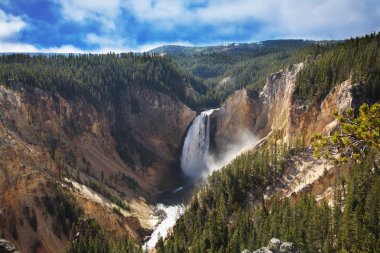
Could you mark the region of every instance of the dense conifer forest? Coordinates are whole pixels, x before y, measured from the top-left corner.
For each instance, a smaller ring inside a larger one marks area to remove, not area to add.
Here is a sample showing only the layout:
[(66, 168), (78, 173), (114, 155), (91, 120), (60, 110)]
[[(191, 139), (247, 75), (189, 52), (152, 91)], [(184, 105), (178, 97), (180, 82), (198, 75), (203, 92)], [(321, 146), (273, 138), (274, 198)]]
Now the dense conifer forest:
[(129, 86), (140, 86), (145, 88), (152, 89), (171, 96), (191, 106), (195, 105), (195, 96), (191, 96), (187, 95), (187, 89), (194, 89), (196, 94), (205, 92), (205, 86), (199, 81), (181, 72), (175, 63), (168, 58), (161, 57), (157, 55), (147, 54), (140, 55), (131, 53), (123, 54), (110, 54), (100, 55), (52, 55), (48, 56), (38, 55), (32, 56), (24, 54), (6, 55), (0, 57), (0, 81), (8, 86), (15, 86), (20, 85), (26, 87), (36, 87), (53, 92), (57, 92), (61, 95), (69, 99), (80, 98), (84, 98), (98, 108), (110, 103), (117, 103), (119, 98), (120, 91)]
[(65, 251), (67, 253), (86, 253), (90, 252), (99, 253), (123, 253), (121, 252), (130, 253), (142, 253), (141, 247), (134, 241), (130, 239), (126, 238), (112, 238), (107, 231), (100, 226), (94, 219), (86, 219), (86, 218), (79, 221), (73, 228), (71, 232), (70, 238), (70, 242)]
[[(265, 84), (266, 78), (268, 75), (278, 71), (290, 63), (296, 63), (300, 62), (307, 56), (311, 45), (318, 44), (322, 46), (331, 42), (319, 42), (299, 40), (274, 40), (272, 41), (265, 41), (258, 43), (219, 46), (208, 48), (192, 49), (188, 49), (177, 52), (168, 51), (168, 55), (184, 70), (196, 77), (202, 79), (208, 88), (207, 92), (198, 99), (200, 104), (216, 107), (220, 105), (226, 98), (236, 90), (246, 86), (249, 89), (261, 90)], [(225, 78), (230, 79), (230, 82), (222, 83)]]
[(380, 170), (376, 161), (379, 155), (377, 151), (369, 155), (364, 161), (351, 167), (348, 180), (342, 178), (333, 186), (335, 190), (333, 205), (329, 206), (326, 202), (317, 203), (314, 197), (304, 193), (296, 200), (292, 201), (288, 198), (281, 200), (275, 198), (268, 202), (262, 200), (261, 195), (266, 186), (275, 183), (277, 177), (281, 174), (283, 166), (289, 153), (293, 153), (299, 151), (283, 149), (276, 154), (270, 151), (246, 153), (221, 170), (212, 174), (207, 185), (201, 188), (192, 201), (183, 217), (179, 219), (172, 233), (165, 242), (161, 239), (157, 245), (158, 253), (197, 252), (224, 252), (239, 253), (246, 249), (256, 249), (264, 245), (273, 237), (294, 242), (297, 248), (306, 253), (323, 252), (377, 252), (380, 242)]
[(344, 81), (350, 78), (356, 84), (364, 88), (364, 95), (369, 103), (379, 101), (380, 97), (380, 33), (369, 35), (350, 39), (337, 44), (327, 46), (313, 45), (310, 49), (309, 59), (306, 62), (306, 67), (299, 73), (297, 77), (296, 98), (310, 101), (315, 99), (320, 103), (335, 85)]
[[(70, 99), (83, 97), (98, 108), (107, 103), (116, 103), (121, 90), (129, 86), (139, 86), (161, 92), (181, 101), (194, 109), (209, 107), (217, 107), (231, 94), (236, 90), (243, 87), (259, 90), (264, 86), (267, 75), (276, 71), (291, 63), (298, 63), (307, 55), (309, 48), (315, 42), (299, 40), (277, 40), (256, 44), (252, 47), (229, 51), (218, 50), (208, 53), (184, 53), (165, 56), (149, 53), (140, 54), (132, 53), (94, 55), (90, 54), (70, 55), (57, 55), (19, 54), (1, 55), (0, 60), (0, 82), (10, 87), (22, 86), (26, 88), (36, 87), (53, 92)], [(232, 77), (233, 82), (226, 85), (218, 85), (224, 77)]]
[[(80, 96), (85, 98), (99, 108), (101, 104), (117, 101), (117, 97), (121, 89), (133, 85), (137, 85), (167, 94), (183, 102), (193, 108), (217, 107), (231, 94), (236, 90), (243, 87), (250, 89), (261, 90), (265, 83), (267, 75), (277, 71), (291, 63), (297, 63), (306, 60), (306, 66), (297, 77), (296, 99), (311, 101), (315, 98), (320, 102), (336, 84), (351, 78), (355, 83), (363, 85), (369, 102), (379, 101), (380, 96), (380, 62), (380, 34), (372, 34), (361, 38), (355, 38), (340, 42), (317, 42), (298, 40), (286, 40), (266, 41), (247, 48), (243, 47), (239, 50), (217, 50), (199, 53), (186, 51), (165, 56), (145, 53), (141, 54), (127, 53), (123, 54), (89, 55), (4, 55), (0, 57), (0, 81), (9, 86), (19, 84), (29, 87), (37, 87), (57, 93), (70, 99)], [(231, 82), (224, 84), (219, 83), (225, 78), (231, 78)]]

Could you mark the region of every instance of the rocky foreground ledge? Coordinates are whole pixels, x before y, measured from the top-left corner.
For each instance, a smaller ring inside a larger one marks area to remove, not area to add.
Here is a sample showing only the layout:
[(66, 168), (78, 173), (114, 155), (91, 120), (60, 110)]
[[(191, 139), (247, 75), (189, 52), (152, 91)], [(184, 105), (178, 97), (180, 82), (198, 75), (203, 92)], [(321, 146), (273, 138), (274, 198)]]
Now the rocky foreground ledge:
[(241, 252), (244, 253), (301, 253), (294, 245), (294, 243), (290, 242), (283, 242), (280, 240), (276, 238), (272, 238), (269, 243), (267, 247), (263, 247), (259, 249), (252, 252), (246, 249), (243, 251)]
[(4, 239), (0, 239), (0, 253), (20, 253), (20, 252), (16, 250), (16, 248), (14, 244)]

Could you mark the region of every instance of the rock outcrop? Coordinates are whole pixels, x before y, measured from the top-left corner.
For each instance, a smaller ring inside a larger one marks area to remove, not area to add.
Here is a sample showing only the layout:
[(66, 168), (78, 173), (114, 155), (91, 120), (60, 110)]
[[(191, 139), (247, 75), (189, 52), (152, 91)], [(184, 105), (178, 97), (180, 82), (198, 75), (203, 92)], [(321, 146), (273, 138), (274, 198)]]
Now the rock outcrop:
[(14, 244), (4, 239), (0, 239), (0, 253), (20, 253), (20, 252), (16, 250), (16, 248)]
[(280, 240), (276, 238), (272, 238), (269, 242), (268, 247), (269, 250), (273, 252), (276, 252), (277, 253), (279, 250), (282, 243), (281, 240)]
[(310, 141), (312, 136), (315, 132), (322, 132), (327, 133), (331, 131), (336, 127), (337, 123), (333, 115), (334, 111), (342, 112), (349, 108), (354, 104), (359, 104), (360, 97), (355, 92), (350, 79), (336, 86), (320, 104), (316, 101), (299, 101), (295, 99), (294, 93), (296, 85), (296, 75), (303, 67), (303, 63), (292, 65), (281, 71), (268, 76), (267, 80), (262, 92), (259, 95), (254, 92), (249, 92), (244, 89), (235, 92), (223, 105), (220, 110), (216, 112), (213, 118), (215, 151), (220, 152), (226, 144), (238, 138), (242, 132), (248, 132), (254, 135), (259, 139), (263, 138), (274, 131), (280, 131), (282, 140), (291, 144), (302, 138), (307, 145)]
[(212, 115), (211, 126), (211, 142), (213, 147), (217, 153), (221, 154), (226, 152), (226, 148), (231, 144), (241, 141), (248, 134), (254, 131), (254, 127), (257, 123), (257, 119), (259, 118), (261, 104), (258, 93), (254, 91), (249, 93), (245, 88), (237, 91), (227, 99), (221, 108)]
[[(267, 247), (263, 247), (259, 249), (252, 252), (253, 253), (300, 253), (300, 251), (296, 249), (296, 248), (292, 242), (283, 242), (279, 239), (275, 238), (272, 238), (269, 243)], [(245, 250), (241, 253), (252, 253), (248, 250)]]
[[(269, 141), (273, 143), (274, 139), (279, 143), (285, 143), (291, 146), (310, 145), (314, 134), (318, 132), (329, 134), (338, 127), (338, 122), (334, 116), (334, 112), (342, 113), (347, 109), (351, 107), (357, 108), (363, 102), (361, 96), (361, 86), (354, 83), (350, 79), (336, 85), (322, 101), (299, 101), (295, 95), (297, 74), (303, 67), (303, 63), (292, 65), (281, 71), (268, 76), (263, 91), (259, 94), (244, 89), (237, 91), (227, 99), (221, 108), (212, 115), (212, 123), (213, 131), (211, 135), (212, 151), (218, 157), (223, 157), (227, 152), (224, 150), (230, 148), (229, 144), (238, 141), (242, 137), (249, 140), (250, 144), (244, 143), (243, 150), (251, 149)], [(296, 157), (286, 165), (282, 177), (273, 185), (267, 188), (264, 197), (269, 199), (275, 194), (279, 197), (294, 196), (303, 191), (311, 191), (318, 196), (317, 200), (321, 202), (323, 198), (330, 203), (332, 195), (329, 181), (339, 175), (340, 168), (333, 166), (326, 161), (315, 159), (309, 150), (305, 150), (305, 152)]]
[(306, 143), (309, 143), (314, 133), (319, 132), (325, 134), (329, 133), (337, 127), (338, 123), (333, 114), (336, 112), (342, 113), (349, 108), (353, 107), (362, 103), (360, 96), (360, 87), (353, 84), (350, 79), (339, 84), (333, 89), (330, 92), (323, 101), (319, 105), (316, 100), (308, 103), (292, 100), (291, 106), (289, 108), (289, 123), (286, 134), (290, 142), (294, 142), (296, 138), (303, 138)]
[(285, 129), (289, 128), (290, 116), (290, 109), (292, 105), (292, 98), (295, 85), (296, 75), (303, 66), (303, 64), (298, 64), (290, 66), (286, 69), (271, 75), (267, 78), (266, 84), (260, 94), (254, 91), (249, 92), (245, 89), (237, 91), (230, 97), (226, 101), (218, 112), (214, 115), (214, 131), (215, 149), (217, 153), (223, 151), (223, 147), (227, 146), (227, 144), (238, 140), (245, 133), (256, 135), (258, 140), (264, 137), (274, 130), (279, 129)]

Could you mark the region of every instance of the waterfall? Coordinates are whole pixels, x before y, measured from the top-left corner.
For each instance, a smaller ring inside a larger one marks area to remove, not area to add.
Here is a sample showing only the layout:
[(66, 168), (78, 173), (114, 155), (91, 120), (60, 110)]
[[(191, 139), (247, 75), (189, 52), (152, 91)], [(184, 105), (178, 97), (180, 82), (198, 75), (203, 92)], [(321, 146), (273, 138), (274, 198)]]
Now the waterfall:
[[(181, 156), (181, 167), (185, 175), (191, 177), (194, 182), (204, 178), (206, 176), (213, 171), (221, 168), (233, 160), (236, 156), (253, 147), (256, 142), (256, 137), (247, 131), (241, 131), (240, 139), (233, 143), (227, 145), (227, 151), (222, 154), (220, 159), (217, 159), (209, 154), (210, 136), (210, 117), (213, 112), (220, 109), (212, 109), (200, 113), (194, 120), (187, 133), (184, 143)], [(157, 226), (148, 241), (144, 244), (143, 249), (147, 251), (154, 248), (160, 236), (164, 238), (167, 236), (167, 232), (175, 223), (179, 217), (183, 214), (185, 207), (181, 204), (167, 206), (159, 203), (156, 208), (164, 212), (166, 216)], [(181, 186), (171, 192), (173, 194), (184, 190), (184, 186)]]
[(209, 140), (210, 116), (215, 109), (211, 109), (200, 113), (194, 120), (188, 131), (184, 144), (181, 157), (181, 167), (185, 175), (190, 177), (194, 180), (197, 180), (201, 178), (206, 171), (207, 173), (209, 166)]
[[(210, 164), (209, 163), (209, 138), (210, 116), (215, 109), (211, 109), (200, 113), (194, 120), (188, 131), (187, 135), (185, 139), (181, 157), (181, 167), (185, 175), (190, 177), (195, 181), (202, 178), (208, 172)], [(146, 252), (154, 248), (160, 236), (164, 238), (167, 236), (167, 231), (174, 225), (177, 220), (184, 212), (184, 206), (181, 204), (167, 206), (159, 203), (155, 208), (164, 212), (166, 216), (157, 226), (152, 233), (150, 238), (143, 246), (143, 250)], [(171, 194), (174, 194), (185, 189), (182, 186), (173, 190)]]

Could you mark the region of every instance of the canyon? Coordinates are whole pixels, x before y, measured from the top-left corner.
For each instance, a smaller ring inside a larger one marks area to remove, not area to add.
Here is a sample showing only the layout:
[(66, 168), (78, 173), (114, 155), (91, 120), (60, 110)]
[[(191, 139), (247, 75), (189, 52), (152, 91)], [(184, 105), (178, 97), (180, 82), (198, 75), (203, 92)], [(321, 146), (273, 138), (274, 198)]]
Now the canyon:
[[(160, 229), (160, 219), (153, 213), (156, 196), (182, 186), (189, 180), (193, 182), (206, 179), (210, 173), (223, 167), (240, 154), (274, 138), (276, 142), (283, 142), (292, 145), (301, 140), (308, 146), (314, 132), (330, 133), (338, 124), (333, 115), (334, 111), (342, 112), (352, 106), (360, 103), (360, 96), (352, 90), (355, 85), (349, 79), (335, 87), (320, 104), (315, 101), (299, 101), (294, 99), (296, 76), (305, 64), (293, 64), (276, 73), (269, 75), (262, 91), (242, 89), (236, 91), (218, 109), (196, 112), (181, 102), (159, 92), (137, 87), (128, 87), (120, 93), (119, 108), (110, 103), (100, 110), (83, 100), (68, 100), (57, 94), (36, 88), (27, 88), (16, 82), (11, 89), (0, 85), (0, 124), (1, 144), (0, 203), (0, 220), (2, 236), (14, 243), (21, 252), (30, 252), (31, 246), (36, 245), (41, 252), (61, 252), (68, 238), (62, 226), (58, 225), (53, 233), (49, 232), (56, 222), (56, 213), (50, 212), (46, 204), (50, 199), (56, 211), (59, 206), (59, 198), (64, 194), (75, 200), (89, 217), (95, 218), (103, 227), (107, 227), (112, 234), (119, 236), (128, 235), (136, 239), (149, 235), (156, 226), (162, 235), (170, 226)], [(105, 183), (113, 194), (122, 196), (127, 207), (118, 207), (108, 197), (85, 184), (95, 179)], [(295, 182), (300, 175), (294, 174), (284, 197), (303, 190)], [(311, 185), (324, 174), (319, 171), (303, 187)], [(330, 197), (327, 184), (319, 190), (320, 196)], [(162, 208), (170, 218), (177, 209)], [(31, 217), (38, 222), (37, 226), (29, 225)], [(274, 189), (268, 189), (267, 199), (273, 194)], [(301, 163), (311, 158), (301, 156)], [(304, 166), (300, 173), (312, 167)], [(176, 219), (169, 221), (172, 226)], [(113, 212), (116, 207), (120, 213)], [(149, 243), (150, 249), (155, 244)]]
[[(160, 193), (177, 187), (182, 177), (182, 171), (178, 170), (182, 139), (189, 124), (196, 114), (185, 105), (163, 94), (140, 88), (131, 88), (120, 94), (120, 107), (106, 106), (101, 112), (83, 100), (71, 101), (38, 88), (26, 89), (19, 83), (12, 88), (0, 87), (0, 131), (1, 135), (0, 212), (1, 236), (13, 240), (20, 252), (30, 252), (31, 246), (37, 243), (42, 252), (61, 252), (66, 243), (68, 234), (63, 232), (56, 220), (57, 211), (49, 213), (45, 201), (52, 202), (53, 210), (59, 209), (59, 197), (63, 193), (76, 201), (89, 217), (93, 217), (104, 227), (110, 228), (113, 234), (120, 236), (128, 234), (137, 239), (158, 222), (151, 219), (152, 208), (147, 204), (156, 198)], [(122, 196), (127, 200), (128, 210), (122, 210), (121, 216), (113, 211), (113, 206), (103, 204), (111, 201), (107, 197), (81, 184), (93, 180), (101, 180), (109, 185), (113, 194)], [(37, 227), (32, 227), (27, 223), (31, 216), (38, 221)], [(57, 231), (50, 233), (55, 225)]]
[[(221, 169), (239, 155), (255, 148), (266, 142), (275, 142), (282, 145), (295, 146), (300, 140), (305, 147), (311, 144), (313, 134), (317, 131), (329, 135), (339, 124), (334, 116), (334, 112), (343, 113), (348, 109), (361, 103), (357, 90), (354, 90), (350, 79), (336, 86), (326, 97), (320, 105), (316, 102), (308, 103), (294, 100), (295, 81), (297, 73), (305, 66), (301, 62), (269, 76), (261, 93), (249, 92), (245, 89), (237, 90), (219, 109), (213, 109), (202, 112), (194, 119), (187, 133), (181, 157), (181, 166), (184, 173), (195, 183), (204, 182), (213, 171)], [(264, 199), (269, 200), (274, 194), (283, 198), (297, 195), (305, 191), (312, 192), (318, 202), (326, 201), (332, 206), (333, 192), (331, 186), (340, 175), (348, 172), (324, 160), (318, 160), (307, 150), (297, 155), (292, 156), (285, 167), (285, 171), (277, 184), (270, 187), (264, 192)], [(174, 215), (169, 213), (169, 217), (180, 218)], [(166, 231), (162, 236), (166, 238)], [(157, 236), (154, 241), (157, 242)]]

